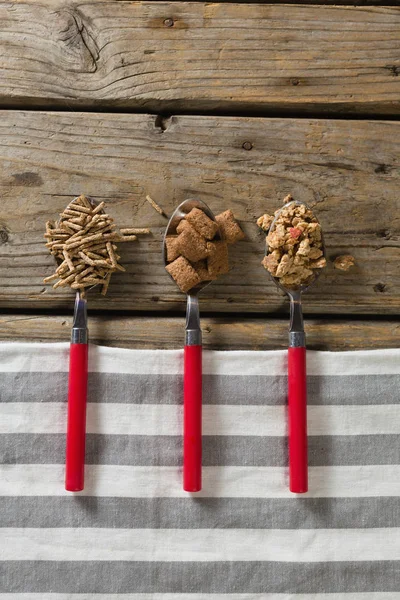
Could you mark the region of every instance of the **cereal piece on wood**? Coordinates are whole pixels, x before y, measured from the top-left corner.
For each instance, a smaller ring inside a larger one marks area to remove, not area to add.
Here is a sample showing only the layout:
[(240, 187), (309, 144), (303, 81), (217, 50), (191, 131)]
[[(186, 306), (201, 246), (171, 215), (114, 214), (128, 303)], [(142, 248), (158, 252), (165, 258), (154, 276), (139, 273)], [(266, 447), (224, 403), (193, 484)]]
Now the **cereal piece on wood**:
[(114, 239), (119, 242), (135, 241), (137, 240), (137, 236), (135, 235), (125, 236), (121, 236), (115, 235), (114, 237), (110, 236), (106, 236), (108, 235), (106, 233), (104, 237), (108, 239)]
[(228, 272), (229, 271), (228, 250), (227, 245), (225, 241), (217, 241), (213, 242), (207, 242), (207, 248), (208, 252), (207, 265), (208, 271), (212, 279)]
[(122, 272), (126, 272), (126, 270), (123, 266), (118, 263), (112, 268), (116, 268), (114, 269), (118, 270)]
[(196, 207), (194, 207), (186, 216), (185, 218), (196, 230), (200, 235), (208, 240), (212, 240), (217, 232), (218, 230), (218, 223), (208, 217), (203, 211)]
[(49, 283), (55, 280), (59, 277), (57, 273), (55, 273), (48, 277), (47, 277), (44, 279), (43, 280), (44, 283)]
[(169, 218), (168, 217), (162, 208), (148, 195), (146, 195), (146, 201), (150, 203), (150, 204), (158, 213), (167, 218)]
[(216, 216), (217, 223), (222, 231), (223, 236), (225, 240), (228, 244), (233, 244), (238, 241), (245, 239), (245, 235), (241, 228), (235, 219), (232, 211), (229, 209), (220, 214)]
[(101, 293), (102, 295), (106, 295), (109, 286), (110, 280), (112, 274), (113, 273), (109, 272), (106, 277), (104, 281)]
[(171, 262), (175, 260), (180, 255), (179, 244), (177, 243), (178, 237), (179, 236), (166, 236), (165, 241), (165, 245), (167, 253), (167, 262)]
[(132, 234), (134, 235), (149, 234), (151, 233), (149, 228), (123, 228), (119, 230), (122, 235)]
[[(182, 220), (178, 226), (177, 231), (180, 231), (177, 242), (180, 254), (186, 258), (191, 262), (196, 262), (207, 257), (207, 241), (186, 221)], [(180, 224), (185, 223), (185, 226)]]
[(334, 261), (334, 268), (338, 269), (339, 270), (346, 271), (350, 269), (351, 267), (355, 265), (355, 260), (353, 256), (348, 254), (346, 255), (341, 255), (337, 257)]
[(200, 277), (196, 271), (188, 261), (182, 255), (173, 262), (166, 266), (166, 269), (173, 279), (174, 279), (181, 291), (185, 293), (197, 285), (200, 281)]

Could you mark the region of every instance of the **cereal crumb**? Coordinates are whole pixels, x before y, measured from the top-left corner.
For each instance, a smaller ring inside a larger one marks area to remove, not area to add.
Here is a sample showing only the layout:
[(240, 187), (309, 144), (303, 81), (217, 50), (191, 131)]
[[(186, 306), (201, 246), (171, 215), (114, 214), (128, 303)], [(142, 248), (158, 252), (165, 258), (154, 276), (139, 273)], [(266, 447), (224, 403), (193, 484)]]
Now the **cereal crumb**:
[(355, 265), (355, 260), (353, 256), (351, 255), (340, 255), (335, 259), (333, 263), (335, 268), (339, 270), (346, 271), (350, 269), (351, 267)]

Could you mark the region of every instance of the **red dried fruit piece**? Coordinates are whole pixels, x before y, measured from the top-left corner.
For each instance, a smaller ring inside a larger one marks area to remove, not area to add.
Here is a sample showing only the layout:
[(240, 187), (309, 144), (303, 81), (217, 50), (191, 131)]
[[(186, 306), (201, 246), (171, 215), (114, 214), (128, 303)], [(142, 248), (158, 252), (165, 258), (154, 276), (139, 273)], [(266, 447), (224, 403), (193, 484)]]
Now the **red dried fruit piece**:
[(297, 238), (303, 233), (302, 229), (295, 227), (291, 227), (293, 228), (289, 228), (289, 232), (291, 237), (293, 238)]

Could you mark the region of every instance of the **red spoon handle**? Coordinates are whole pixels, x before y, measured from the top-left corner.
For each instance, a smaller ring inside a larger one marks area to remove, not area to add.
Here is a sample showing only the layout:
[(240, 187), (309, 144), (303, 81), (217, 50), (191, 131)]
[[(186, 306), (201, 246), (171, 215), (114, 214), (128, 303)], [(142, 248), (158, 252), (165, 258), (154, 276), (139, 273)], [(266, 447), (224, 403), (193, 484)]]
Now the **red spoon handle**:
[(81, 491), (84, 487), (85, 440), (86, 426), (86, 412), (87, 390), (88, 366), (88, 345), (83, 343), (78, 343), (70, 346), (69, 382), (68, 397), (68, 417), (66, 447), (66, 465), (65, 488), (68, 491)]
[(202, 436), (202, 345), (192, 345), (184, 347), (184, 422), (183, 475), (183, 490), (190, 492), (196, 492), (201, 490)]
[(289, 461), (290, 491), (296, 493), (303, 493), (308, 491), (308, 468), (307, 445), (307, 400), (306, 377), (306, 347), (290, 347), (288, 351), (288, 400), (289, 422)]

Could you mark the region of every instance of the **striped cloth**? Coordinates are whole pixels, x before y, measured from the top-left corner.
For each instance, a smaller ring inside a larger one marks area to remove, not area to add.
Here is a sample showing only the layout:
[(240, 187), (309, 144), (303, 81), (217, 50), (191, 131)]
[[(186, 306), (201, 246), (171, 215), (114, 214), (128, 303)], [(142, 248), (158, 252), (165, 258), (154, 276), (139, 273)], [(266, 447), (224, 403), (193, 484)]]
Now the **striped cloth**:
[(204, 490), (199, 494), (186, 494), (181, 487), (182, 351), (147, 351), (90, 347), (86, 488), (81, 494), (67, 494), (63, 486), (68, 344), (5, 344), (0, 345), (0, 600), (219, 600), (230, 598), (237, 600), (389, 600), (400, 599), (400, 350), (338, 353), (308, 352), (310, 493), (296, 497), (288, 492), (286, 421), (286, 352), (204, 352)]

